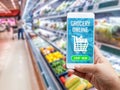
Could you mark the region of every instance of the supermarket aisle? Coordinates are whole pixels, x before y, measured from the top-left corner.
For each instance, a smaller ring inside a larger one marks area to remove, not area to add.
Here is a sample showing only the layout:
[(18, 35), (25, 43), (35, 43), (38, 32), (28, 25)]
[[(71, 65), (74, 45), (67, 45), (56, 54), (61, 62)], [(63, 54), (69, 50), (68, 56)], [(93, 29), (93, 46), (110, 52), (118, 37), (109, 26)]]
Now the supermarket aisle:
[(0, 90), (32, 90), (32, 87), (30, 79), (30, 74), (28, 65), (28, 61), (27, 60), (29, 59), (28, 56), (25, 46), (24, 41), (20, 40), (21, 41), (14, 40), (16, 41), (9, 40), (3, 41), (5, 40), (0, 40)]

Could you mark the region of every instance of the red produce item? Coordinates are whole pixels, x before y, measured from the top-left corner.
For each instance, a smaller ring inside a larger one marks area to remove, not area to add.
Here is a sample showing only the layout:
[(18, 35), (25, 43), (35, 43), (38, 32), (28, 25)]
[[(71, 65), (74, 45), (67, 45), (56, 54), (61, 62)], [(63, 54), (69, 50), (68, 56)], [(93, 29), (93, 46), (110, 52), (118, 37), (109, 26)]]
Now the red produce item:
[(72, 73), (68, 73), (68, 77), (72, 76)]
[(60, 80), (64, 85), (66, 80), (65, 78), (66, 77), (62, 76), (61, 75)]

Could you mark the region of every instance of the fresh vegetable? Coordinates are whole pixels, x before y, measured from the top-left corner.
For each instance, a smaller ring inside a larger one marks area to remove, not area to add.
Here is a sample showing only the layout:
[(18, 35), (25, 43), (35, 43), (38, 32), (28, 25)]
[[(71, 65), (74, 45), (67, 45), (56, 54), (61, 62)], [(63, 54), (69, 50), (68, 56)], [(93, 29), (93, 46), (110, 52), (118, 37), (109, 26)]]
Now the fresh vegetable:
[(49, 46), (45, 48), (40, 48), (40, 50), (44, 56), (45, 55), (53, 52), (56, 50), (51, 46)]
[(71, 90), (75, 90), (77, 86), (78, 87), (80, 84), (80, 82), (75, 83), (71, 88), (68, 89)]
[(86, 85), (84, 84), (80, 84), (73, 90), (85, 90), (86, 89)]
[(57, 52), (50, 53), (45, 56), (46, 60), (50, 63), (54, 61), (62, 59), (64, 57), (63, 53), (62, 55), (59, 51), (55, 51)]
[(64, 85), (66, 80), (65, 77), (62, 76), (61, 75), (60, 80)]
[(79, 82), (80, 84), (80, 78), (77, 76), (73, 75), (67, 79), (65, 83), (65, 87), (68, 89), (69, 89), (77, 83)]
[(55, 73), (58, 75), (63, 73), (66, 72), (66, 68), (65, 68), (62, 66), (66, 63), (65, 62), (64, 60), (60, 60), (58, 61), (52, 62), (51, 65)]

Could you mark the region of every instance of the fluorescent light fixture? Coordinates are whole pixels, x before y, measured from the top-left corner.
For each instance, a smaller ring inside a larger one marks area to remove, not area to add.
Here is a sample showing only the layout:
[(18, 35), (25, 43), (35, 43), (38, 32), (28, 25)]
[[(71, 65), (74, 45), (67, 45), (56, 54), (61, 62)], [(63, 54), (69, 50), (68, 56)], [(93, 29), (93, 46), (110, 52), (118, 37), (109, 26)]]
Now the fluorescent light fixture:
[(11, 12), (1, 1), (0, 4), (2, 8), (3, 8), (6, 13), (11, 13)]
[(12, 4), (15, 10), (16, 9), (17, 9), (16, 5), (14, 0), (11, 0)]

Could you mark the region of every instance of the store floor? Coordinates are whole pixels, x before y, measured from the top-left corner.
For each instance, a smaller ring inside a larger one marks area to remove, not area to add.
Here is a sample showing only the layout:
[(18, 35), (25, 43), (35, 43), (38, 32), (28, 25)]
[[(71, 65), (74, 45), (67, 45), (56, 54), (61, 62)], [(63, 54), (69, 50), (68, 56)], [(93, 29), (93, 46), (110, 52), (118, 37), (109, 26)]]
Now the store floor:
[(25, 41), (21, 40), (17, 41), (19, 40), (12, 40), (8, 39), (10, 40), (0, 40), (0, 90), (33, 90), (31, 77), (31, 73), (28, 62), (30, 58), (29, 59), (29, 54), (27, 52), (25, 44)]

